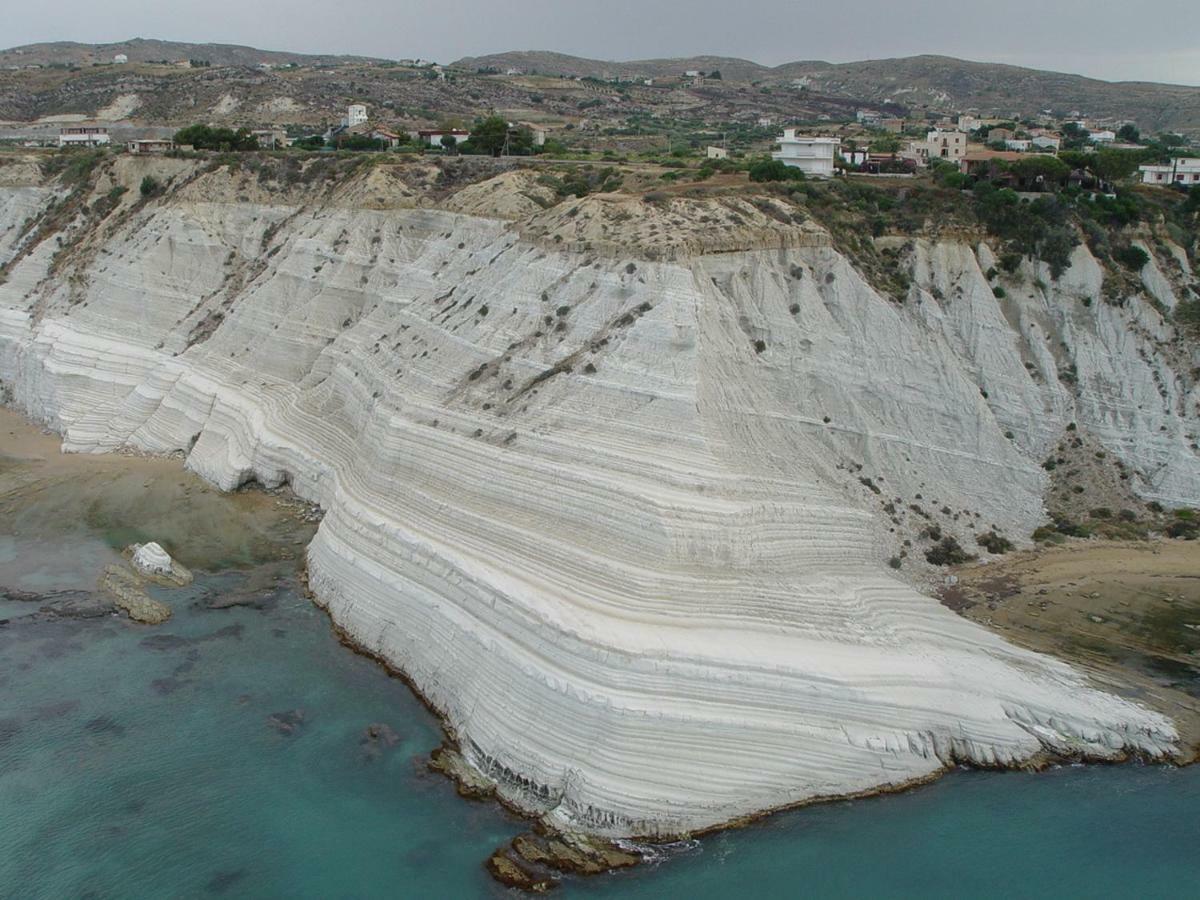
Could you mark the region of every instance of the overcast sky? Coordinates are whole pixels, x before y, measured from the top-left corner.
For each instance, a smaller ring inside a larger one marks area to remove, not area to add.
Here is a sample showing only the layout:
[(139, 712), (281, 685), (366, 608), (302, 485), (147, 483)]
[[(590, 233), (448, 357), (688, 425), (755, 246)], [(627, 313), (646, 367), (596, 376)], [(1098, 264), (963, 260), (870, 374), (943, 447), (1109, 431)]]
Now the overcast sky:
[(1084, 74), (1111, 80), (1140, 79), (1200, 85), (1200, 14), (1195, 0), (1160, 0), (1145, 7), (1147, 17), (1139, 17), (1139, 7), (1093, 0), (955, 0), (820, 2), (797, 0), (457, 0), (324, 0), (57, 0), (53, 2), (8, 4), (0, 22), (0, 44), (7, 46), (53, 40), (108, 42), (139, 36), (183, 41), (249, 44), (264, 49), (358, 54), (394, 58), (421, 57), (447, 63), (463, 56), (510, 50), (544, 49), (614, 60), (699, 54), (738, 56), (769, 64), (808, 59), (841, 61), (932, 53)]

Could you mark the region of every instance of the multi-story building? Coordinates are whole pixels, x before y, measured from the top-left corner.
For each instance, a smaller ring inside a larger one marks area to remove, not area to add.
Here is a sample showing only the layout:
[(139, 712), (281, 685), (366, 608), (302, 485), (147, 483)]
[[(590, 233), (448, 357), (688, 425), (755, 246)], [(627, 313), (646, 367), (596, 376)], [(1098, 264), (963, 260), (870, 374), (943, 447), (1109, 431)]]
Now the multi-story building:
[(806, 174), (821, 177), (832, 177), (834, 173), (834, 158), (840, 143), (837, 138), (796, 136), (796, 128), (787, 128), (778, 140), (780, 149), (772, 154), (773, 158), (789, 166), (798, 168)]
[(98, 126), (69, 126), (60, 128), (58, 143), (58, 147), (79, 146), (86, 146), (93, 147), (110, 144), (110, 136), (107, 128)]
[(1169, 164), (1139, 166), (1143, 183), (1164, 185), (1171, 184), (1179, 184), (1189, 186), (1200, 184), (1200, 158), (1176, 158), (1171, 160)]

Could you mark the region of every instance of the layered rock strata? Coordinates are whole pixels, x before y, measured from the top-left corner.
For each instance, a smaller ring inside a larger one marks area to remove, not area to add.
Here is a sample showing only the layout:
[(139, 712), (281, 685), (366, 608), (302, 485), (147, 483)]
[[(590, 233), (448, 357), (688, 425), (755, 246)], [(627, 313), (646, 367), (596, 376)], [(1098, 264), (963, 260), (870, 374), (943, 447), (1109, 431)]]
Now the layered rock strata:
[[(637, 242), (555, 239), (588, 209), (553, 209), (518, 223), (431, 208), (412, 202), (350, 203), (353, 192), (243, 200), (215, 174), (180, 170), (178, 189), (148, 203), (131, 192), (104, 225), (77, 221), (66, 254), (52, 238), (24, 247), (16, 231), (53, 196), (53, 186), (0, 187), (0, 260), (13, 259), (0, 290), (0, 379), (25, 412), (61, 431), (67, 451), (186, 451), (189, 466), (222, 488), (286, 483), (326, 512), (309, 552), (310, 586), (347, 635), (402, 669), (451, 727), (466, 757), (507, 800), (562, 827), (611, 836), (680, 834), (774, 807), (922, 779), (957, 761), (1007, 767), (1054, 755), (1107, 759), (1171, 753), (1176, 731), (1164, 717), (1092, 688), (1067, 665), (1007, 644), (903, 583), (884, 563), (932, 522), (964, 537), (991, 527), (1020, 539), (1043, 517), (1043, 455), (1071, 422), (1089, 430), (1127, 467), (1140, 494), (1174, 503), (1200, 501), (1200, 459), (1195, 452), (1197, 389), (1168, 349), (1172, 331), (1156, 309), (1175, 301), (1168, 276), (1118, 305), (1089, 301), (1103, 289), (1104, 271), (1082, 248), (1060, 283), (1028, 267), (998, 300), (985, 274), (993, 262), (987, 246), (914, 241), (908, 250), (914, 285), (902, 303), (880, 294), (818, 228), (727, 203), (712, 213), (741, 221), (736, 239), (672, 241), (670, 253), (639, 253)], [(133, 164), (111, 176), (137, 184)]]

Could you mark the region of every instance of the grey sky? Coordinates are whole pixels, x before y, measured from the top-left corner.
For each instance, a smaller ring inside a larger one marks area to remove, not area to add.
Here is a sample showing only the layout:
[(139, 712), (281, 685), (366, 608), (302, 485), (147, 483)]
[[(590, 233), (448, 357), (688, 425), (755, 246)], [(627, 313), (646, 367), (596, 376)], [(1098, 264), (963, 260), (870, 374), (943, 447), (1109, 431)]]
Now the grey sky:
[(434, 3), (415, 0), (289, 0), (57, 0), (51, 3), (14, 3), (4, 11), (0, 46), (52, 40), (107, 42), (138, 36), (187, 41), (248, 44), (265, 49), (429, 58), (446, 63), (462, 56), (509, 50), (545, 49), (609, 60), (701, 54), (738, 56), (769, 64), (802, 59), (850, 60), (933, 53), (1078, 73), (1113, 80), (1137, 79), (1200, 84), (1200, 22), (1194, 0), (1160, 0), (1147, 8), (1147, 19), (1139, 19), (1138, 8), (1095, 0), (925, 0), (904, 4), (889, 0), (814, 3), (791, 0), (448, 0)]

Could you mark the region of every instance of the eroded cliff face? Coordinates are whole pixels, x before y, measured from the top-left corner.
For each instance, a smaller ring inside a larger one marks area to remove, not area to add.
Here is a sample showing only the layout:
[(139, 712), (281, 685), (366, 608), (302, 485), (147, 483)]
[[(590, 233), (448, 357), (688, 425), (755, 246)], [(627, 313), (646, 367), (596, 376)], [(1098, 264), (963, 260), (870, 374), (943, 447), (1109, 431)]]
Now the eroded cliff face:
[[(1066, 665), (1008, 645), (917, 592), (885, 566), (934, 523), (970, 548), (985, 529), (1022, 541), (1044, 516), (1045, 456), (1072, 422), (1104, 444), (1139, 494), (1176, 504), (1200, 502), (1195, 364), (1156, 309), (1173, 307), (1184, 279), (1162, 259), (1120, 306), (1103, 300), (1105, 273), (1083, 248), (1059, 282), (1027, 266), (994, 295), (986, 245), (898, 241), (914, 287), (901, 303), (876, 291), (818, 227), (748, 203), (599, 197), (542, 211), (502, 190), (495, 219), (479, 185), (455, 206), (397, 172), (363, 170), (319, 188), (264, 191), (249, 174), (199, 170), (192, 162), (120, 160), (86, 200), (130, 187), (107, 216), (79, 213), (50, 232), (29, 225), (64, 189), (39, 182), (0, 188), (0, 380), (18, 407), (62, 432), (66, 450), (185, 450), (189, 466), (223, 488), (284, 482), (327, 512), (308, 554), (312, 591), (352, 639), (400, 667), (446, 719), (467, 757), (513, 802), (558, 824), (611, 835), (680, 833), (814, 797), (852, 793), (931, 775), (955, 760), (1008, 766), (1049, 753), (1105, 758), (1172, 752), (1176, 730), (1164, 717), (1092, 688)], [(137, 194), (145, 164), (173, 187), (149, 202)], [(714, 241), (680, 231), (702, 215), (730, 224)]]

